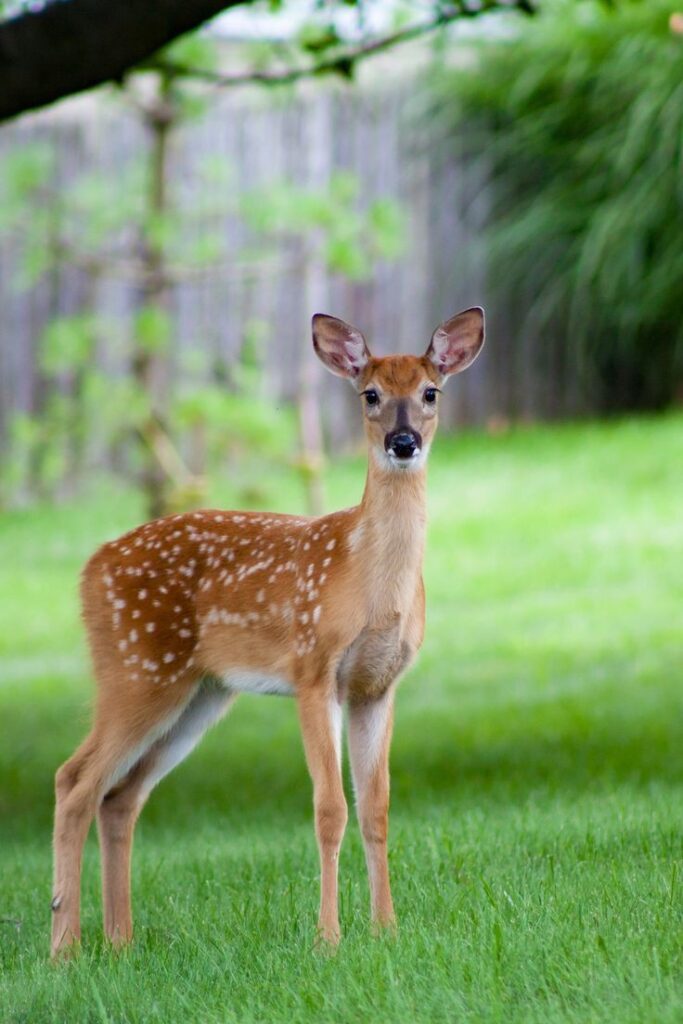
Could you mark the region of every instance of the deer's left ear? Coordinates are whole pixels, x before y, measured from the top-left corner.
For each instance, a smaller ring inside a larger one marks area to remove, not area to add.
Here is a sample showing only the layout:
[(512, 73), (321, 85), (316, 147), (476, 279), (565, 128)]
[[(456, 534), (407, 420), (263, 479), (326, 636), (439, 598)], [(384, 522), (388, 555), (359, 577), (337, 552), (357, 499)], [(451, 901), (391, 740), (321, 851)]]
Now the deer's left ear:
[(332, 316), (321, 314), (315, 314), (312, 319), (313, 344), (317, 355), (328, 369), (334, 374), (355, 380), (359, 377), (371, 356), (362, 333), (344, 321)]
[(485, 325), (484, 310), (480, 307), (472, 307), (457, 314), (443, 323), (435, 330), (425, 356), (430, 360), (439, 374), (443, 378), (462, 371), (471, 365), (483, 347), (485, 335)]

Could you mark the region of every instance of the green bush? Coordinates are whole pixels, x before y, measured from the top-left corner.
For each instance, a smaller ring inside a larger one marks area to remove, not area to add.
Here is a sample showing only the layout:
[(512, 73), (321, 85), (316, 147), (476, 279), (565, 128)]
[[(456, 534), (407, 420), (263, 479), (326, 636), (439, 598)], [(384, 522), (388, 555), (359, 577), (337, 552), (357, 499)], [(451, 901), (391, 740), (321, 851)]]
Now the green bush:
[(587, 394), (603, 408), (658, 408), (680, 395), (683, 366), (683, 37), (672, 32), (668, 21), (674, 6), (667, 0), (628, 0), (600, 3), (595, 0), (548, 0), (533, 19), (517, 19), (507, 36), (475, 42), (475, 66), (441, 72), (435, 95), (450, 139), (465, 147), (492, 191), (490, 225), (484, 239), (490, 285), (496, 304), (519, 315), (519, 330), (543, 340), (551, 332), (562, 335)]

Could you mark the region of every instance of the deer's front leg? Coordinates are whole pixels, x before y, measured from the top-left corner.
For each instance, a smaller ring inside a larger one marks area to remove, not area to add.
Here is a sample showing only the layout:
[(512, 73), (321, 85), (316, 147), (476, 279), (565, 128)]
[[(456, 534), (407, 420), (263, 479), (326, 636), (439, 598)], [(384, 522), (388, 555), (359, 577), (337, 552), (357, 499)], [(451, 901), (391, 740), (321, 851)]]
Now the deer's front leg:
[(309, 692), (302, 695), (298, 702), (303, 740), (307, 763), (313, 782), (316, 837), (318, 842), (321, 870), (321, 895), (318, 927), (320, 939), (336, 946), (340, 938), (337, 883), (339, 854), (348, 816), (341, 775), (341, 736), (342, 712), (335, 692)]
[(387, 849), (389, 797), (389, 753), (392, 733), (394, 696), (392, 687), (378, 699), (349, 703), (349, 750), (359, 818), (365, 851), (370, 884), (372, 919), (378, 927), (394, 926), (395, 920), (390, 884)]

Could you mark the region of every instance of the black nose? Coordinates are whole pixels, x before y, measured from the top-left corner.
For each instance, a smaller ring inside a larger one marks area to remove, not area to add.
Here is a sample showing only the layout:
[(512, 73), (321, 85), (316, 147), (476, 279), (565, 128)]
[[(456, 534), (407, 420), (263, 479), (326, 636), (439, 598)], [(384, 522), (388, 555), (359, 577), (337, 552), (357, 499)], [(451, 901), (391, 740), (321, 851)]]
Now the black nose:
[(392, 435), (388, 435), (385, 442), (386, 449), (391, 452), (397, 457), (401, 459), (409, 459), (414, 455), (419, 446), (417, 437), (414, 433), (403, 431)]

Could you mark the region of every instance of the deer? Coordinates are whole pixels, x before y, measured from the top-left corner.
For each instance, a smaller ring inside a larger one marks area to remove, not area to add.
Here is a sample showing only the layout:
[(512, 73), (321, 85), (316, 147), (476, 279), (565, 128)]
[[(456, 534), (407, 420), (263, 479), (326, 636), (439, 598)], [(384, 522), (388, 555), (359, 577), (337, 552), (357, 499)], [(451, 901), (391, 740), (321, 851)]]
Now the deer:
[(289, 695), (296, 700), (305, 758), (312, 781), (314, 818), (320, 868), (320, 902), (316, 936), (321, 945), (331, 949), (341, 940), (338, 913), (338, 861), (348, 815), (342, 779), (342, 722), (346, 710), (350, 766), (369, 879), (371, 918), (375, 930), (396, 927), (388, 865), (389, 757), (397, 682), (421, 648), (426, 620), (422, 570), (426, 524), (426, 462), (437, 425), (440, 392), (445, 380), (471, 366), (484, 344), (484, 311), (472, 306), (437, 326), (424, 355), (372, 356), (362, 332), (337, 317), (317, 313), (312, 320), (313, 348), (328, 371), (351, 382), (360, 399), (368, 454), (366, 483), (360, 504), (316, 518), (274, 513), (214, 510), (193, 511), (153, 520), (100, 547), (87, 563), (81, 577), (82, 611), (97, 688), (91, 733), (55, 776), (54, 879), (52, 902), (52, 956), (69, 951), (80, 942), (80, 882), (83, 847), (94, 817), (100, 843), (104, 932), (115, 948), (132, 940), (131, 861), (134, 827), (152, 788), (193, 750), (206, 730), (226, 713), (240, 693)]

